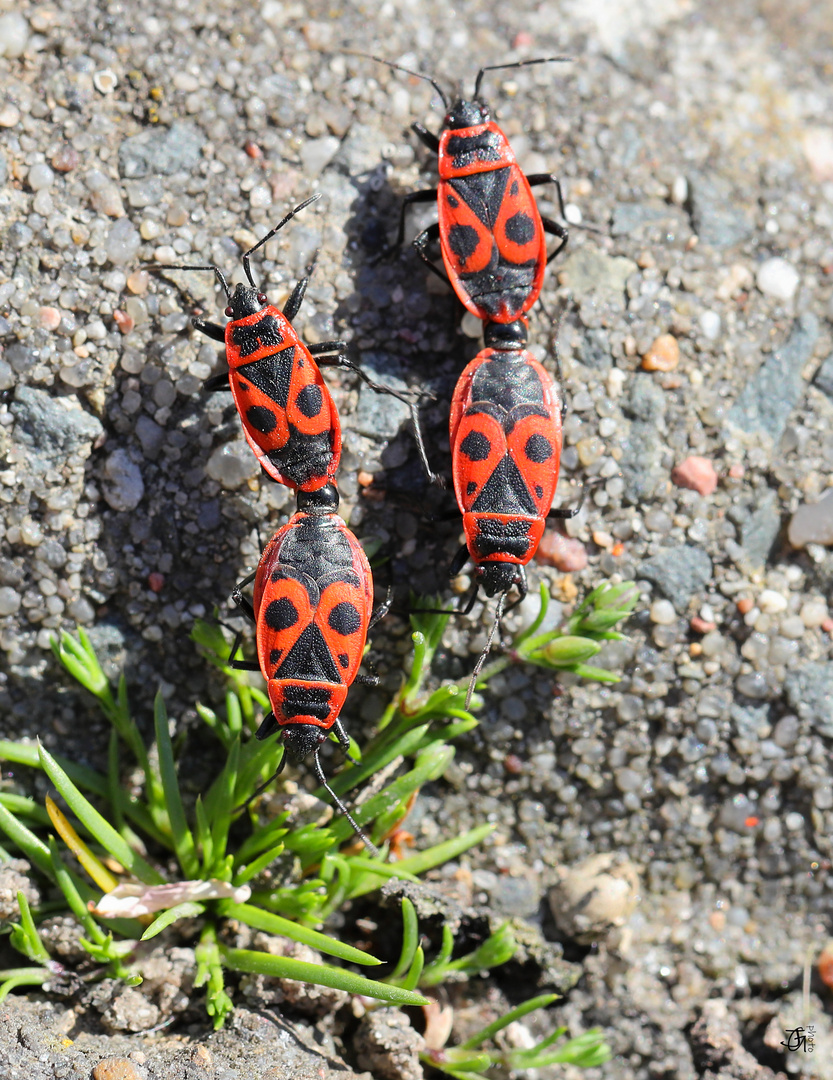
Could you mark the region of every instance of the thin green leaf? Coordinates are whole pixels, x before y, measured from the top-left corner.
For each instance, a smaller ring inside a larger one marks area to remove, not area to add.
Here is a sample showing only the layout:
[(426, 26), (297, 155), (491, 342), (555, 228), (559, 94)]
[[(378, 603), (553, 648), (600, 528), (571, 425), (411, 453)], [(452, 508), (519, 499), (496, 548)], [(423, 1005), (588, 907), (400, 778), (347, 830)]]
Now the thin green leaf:
[(422, 1006), (428, 1003), (426, 997), (385, 983), (367, 979), (352, 972), (327, 965), (319, 965), (250, 950), (224, 948), (220, 946), (220, 954), (226, 966), (237, 971), (267, 975), (339, 989), (352, 994), (361, 995), (403, 1006)]
[(418, 943), (419, 937), (416, 911), (413, 904), (407, 897), (403, 896), (401, 902), (403, 926), (402, 947), (399, 959), (396, 966), (389, 976), (390, 980), (396, 980), (404, 976), (411, 966)]
[(492, 824), (484, 824), (473, 829), (462, 835), (439, 844), (401, 860), (396, 864), (397, 868), (418, 876), (443, 863), (454, 860), (461, 854), (479, 844), (495, 831), (496, 826)]
[(285, 850), (285, 845), (280, 841), (276, 846), (268, 850), (240, 870), (235, 871), (233, 879), (235, 885), (245, 884), (254, 878), (281, 856)]
[(28, 860), (49, 877), (52, 876), (48, 850), (41, 840), (16, 818), (4, 805), (0, 802), (0, 828), (13, 843), (21, 850)]
[(213, 865), (213, 855), (214, 849), (210, 826), (201, 795), (198, 795), (195, 804), (195, 812), (198, 843), (202, 854), (202, 863), (204, 876), (211, 877), (210, 869)]
[(15, 987), (26, 985), (42, 985), (52, 974), (48, 968), (38, 967), (36, 968), (21, 968), (0, 970), (0, 1003)]
[(188, 825), (182, 801), (169, 730), (167, 713), (161, 692), (157, 692), (154, 702), (154, 720), (161, 782), (176, 855), (186, 879), (196, 879), (199, 875), (199, 863), (196, 853), (193, 835)]
[(72, 811), (104, 848), (128, 870), (146, 884), (163, 884), (164, 880), (140, 855), (131, 848), (116, 831), (86, 799), (44, 747), (39, 746), (40, 757), (45, 771)]
[(156, 936), (169, 926), (181, 919), (197, 917), (205, 912), (206, 908), (205, 904), (193, 901), (186, 901), (160, 913), (140, 936), (142, 941), (148, 940)]
[(530, 999), (479, 1031), (456, 1047), (459, 1050), (473, 1050), (487, 1040), (492, 1038), (500, 1031), (515, 1021), (540, 1008), (545, 1008), (560, 998), (558, 994), (544, 994)]
[(239, 904), (229, 900), (219, 902), (218, 912), (225, 917), (235, 919), (249, 926), (271, 934), (286, 937), (324, 953), (346, 961), (367, 966), (375, 966), (383, 963), (369, 954), (339, 941), (326, 934), (303, 927), (287, 919), (248, 904)]

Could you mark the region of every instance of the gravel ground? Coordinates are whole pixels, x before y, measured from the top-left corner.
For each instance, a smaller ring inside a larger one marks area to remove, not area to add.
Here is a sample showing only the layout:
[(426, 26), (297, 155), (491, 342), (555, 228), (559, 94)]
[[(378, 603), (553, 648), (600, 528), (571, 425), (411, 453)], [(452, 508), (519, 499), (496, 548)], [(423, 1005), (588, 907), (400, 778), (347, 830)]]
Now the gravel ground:
[[(625, 643), (610, 645), (603, 661), (626, 675), (616, 687), (583, 685), (516, 668), (493, 681), (478, 731), (462, 743), (446, 780), (423, 795), (410, 824), (420, 846), (488, 819), (498, 827), (489, 845), (446, 872), (472, 903), (530, 918), (558, 937), (544, 898), (567, 868), (598, 852), (622, 851), (641, 875), (641, 901), (627, 923), (591, 950), (566, 942), (585, 975), (554, 1015), (574, 1031), (603, 1026), (616, 1057), (588, 1078), (833, 1076), (833, 995), (818, 978), (810, 986), (816, 1053), (784, 1053), (783, 1032), (800, 1024), (804, 958), (831, 933), (833, 669), (829, 599), (833, 574), (833, 353), (833, 126), (829, 68), (833, 15), (826, 5), (667, 0), (643, 7), (614, 0), (567, 0), (561, 5), (460, 0), (454, 12), (432, 0), (337, 8), (321, 3), (174, 3), (157, 12), (68, 1), (0, 6), (0, 483), (0, 649), (0, 734), (34, 737), (78, 760), (101, 761), (107, 732), (50, 659), (50, 634), (82, 623), (114, 671), (125, 664), (139, 710), (159, 684), (184, 731), (200, 732), (192, 703), (210, 697), (209, 676), (187, 637), (194, 619), (222, 604), (290, 505), (284, 490), (262, 482), (225, 397), (200, 395), (201, 381), (219, 367), (217, 347), (188, 330), (196, 308), (217, 319), (223, 306), (210, 273), (148, 275), (142, 263), (216, 262), (239, 280), (239, 253), (313, 190), (325, 194), (254, 258), (258, 278), (274, 301), (286, 296), (315, 248), (322, 254), (296, 327), (308, 342), (344, 336), (378, 378), (432, 391), (424, 416), (432, 461), (448, 468), (444, 422), (455, 377), (479, 347), (471, 321), (409, 249), (388, 263), (374, 259), (393, 235), (402, 194), (434, 183), (434, 164), (407, 127), (415, 119), (436, 131), (441, 118), (431, 87), (345, 51), (373, 51), (469, 88), (479, 65), (569, 52), (576, 62), (490, 74), (484, 87), (525, 171), (560, 173), (572, 224), (569, 248), (552, 267), (542, 299), (551, 313), (566, 304), (560, 340), (568, 404), (560, 497), (575, 500), (575, 481), (599, 480), (562, 538), (551, 537), (531, 576), (550, 585), (556, 615), (603, 579), (637, 578), (644, 594)], [(403, 410), (339, 373), (328, 374), (346, 431), (340, 483), (343, 512), (358, 535), (391, 557), (379, 573), (381, 586), (439, 591), (460, 536), (445, 493), (426, 489)], [(48, 1007), (9, 1003), (7, 1076), (76, 1076), (49, 1034)], [(263, 1036), (244, 1012), (205, 1062), (134, 1060), (136, 1076), (265, 1076), (239, 1049)], [(407, 625), (394, 615), (377, 638), (382, 689), (354, 692), (348, 723), (361, 740), (399, 679)], [(448, 629), (445, 674), (464, 675), (484, 639), (490, 613)], [(195, 790), (204, 778), (208, 753), (197, 736), (189, 744)], [(128, 1037), (96, 1034), (98, 1056), (122, 1057)], [(539, 306), (530, 333), (543, 358), (551, 331)], [(359, 494), (359, 469), (375, 477), (372, 491)], [(188, 1054), (199, 1054), (199, 1030), (190, 1029)], [(9, 1057), (31, 1045), (28, 1065)]]

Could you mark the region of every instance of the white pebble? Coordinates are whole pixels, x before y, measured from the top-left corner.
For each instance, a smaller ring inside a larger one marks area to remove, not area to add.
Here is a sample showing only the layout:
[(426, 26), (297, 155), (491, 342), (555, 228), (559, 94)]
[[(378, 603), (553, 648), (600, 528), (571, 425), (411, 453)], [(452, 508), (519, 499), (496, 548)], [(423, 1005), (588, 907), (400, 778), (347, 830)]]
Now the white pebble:
[(114, 223), (109, 232), (105, 245), (108, 259), (113, 265), (120, 266), (133, 262), (136, 258), (141, 244), (140, 235), (128, 218), (124, 217)]
[(226, 489), (233, 489), (238, 487), (246, 481), (255, 477), (259, 471), (256, 460), (246, 444), (240, 441), (228, 443), (214, 451), (210, 456), (206, 465), (206, 472), (209, 477), (217, 481)]
[(466, 336), (470, 338), (476, 339), (480, 338), (482, 332), (483, 326), (482, 322), (473, 313), (467, 311), (462, 318), (460, 326), (461, 332)]
[(93, 83), (96, 89), (104, 95), (108, 95), (114, 91), (118, 85), (118, 79), (114, 72), (109, 68), (98, 71), (93, 74)]
[(761, 611), (767, 614), (777, 614), (787, 609), (787, 598), (775, 590), (765, 589), (759, 594), (758, 598), (757, 605)]
[(686, 177), (682, 175), (678, 175), (673, 181), (671, 186), (670, 193), (671, 199), (673, 203), (680, 206), (684, 205), (688, 198), (688, 183)]
[(608, 393), (610, 397), (614, 398), (621, 395), (626, 379), (626, 375), (624, 371), (614, 366), (609, 372), (606, 380)]
[(271, 188), (265, 184), (257, 184), (251, 190), (249, 194), (250, 205), (254, 208), (269, 208), (272, 204)]
[(660, 599), (653, 602), (650, 609), (650, 617), (653, 622), (662, 625), (669, 625), (676, 620), (676, 613), (674, 608), (670, 601), (664, 599)]
[(792, 299), (798, 287), (800, 278), (797, 270), (791, 264), (781, 257), (773, 257), (763, 262), (758, 268), (756, 276), (756, 283), (761, 292), (778, 300), (785, 301)]
[(580, 207), (576, 204), (572, 203), (567, 203), (564, 208), (564, 215), (565, 219), (569, 224), (576, 225), (581, 225), (583, 218)]
[(793, 640), (801, 638), (805, 630), (804, 624), (799, 615), (791, 615), (782, 620), (780, 626), (780, 632), (783, 637)]
[(818, 600), (808, 601), (802, 606), (800, 612), (800, 617), (804, 626), (809, 629), (818, 628), (826, 620), (828, 613), (827, 606), (824, 601)]
[(328, 135), (305, 142), (300, 149), (300, 157), (304, 174), (310, 176), (316, 176), (322, 171), (338, 150), (340, 143), (336, 137)]
[(0, 56), (11, 58), (18, 58), (24, 53), (30, 37), (30, 29), (27, 20), (20, 14), (16, 12), (10, 12), (0, 16)]
[(39, 163), (32, 166), (27, 177), (28, 183), (32, 190), (36, 192), (50, 187), (54, 180), (54, 173), (52, 169), (44, 163)]
[(0, 588), (0, 616), (5, 616), (13, 614), (19, 610), (21, 603), (21, 597), (12, 587), (4, 586)]
[(708, 310), (701, 313), (699, 317), (700, 328), (704, 336), (709, 340), (715, 340), (719, 337), (721, 329), (721, 320), (720, 316), (717, 312)]

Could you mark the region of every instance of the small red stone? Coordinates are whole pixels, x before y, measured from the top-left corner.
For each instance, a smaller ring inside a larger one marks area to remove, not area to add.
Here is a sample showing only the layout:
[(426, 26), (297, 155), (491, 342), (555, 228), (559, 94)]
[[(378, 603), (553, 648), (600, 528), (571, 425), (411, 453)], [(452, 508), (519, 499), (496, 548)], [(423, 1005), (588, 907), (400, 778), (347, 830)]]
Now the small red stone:
[(113, 313), (113, 317), (120, 331), (124, 335), (130, 334), (135, 325), (135, 320), (125, 312), (117, 308)]
[(739, 598), (736, 605), (740, 615), (745, 615), (750, 611), (751, 611), (754, 605), (754, 601), (749, 597)]
[(745, 469), (743, 465), (736, 462), (735, 464), (731, 465), (728, 471), (729, 476), (734, 479), (742, 479), (745, 474)]
[(531, 46), (534, 41), (533, 35), (527, 31), (519, 31), (514, 38), (512, 45), (513, 49)]
[(504, 770), (511, 775), (519, 775), (523, 770), (523, 762), (517, 755), (509, 754), (504, 759)]
[(164, 586), (165, 582), (164, 574), (154, 571), (149, 574), (148, 579), (148, 587), (155, 593), (159, 593)]
[(616, 542), (611, 549), (611, 555), (615, 557), (621, 557), (625, 550), (625, 545), (620, 542)]
[(710, 632), (716, 629), (716, 623), (709, 621), (707, 621), (698, 616), (693, 616), (690, 622), (691, 630), (696, 633), (705, 634)]
[(829, 633), (833, 633), (833, 618), (827, 617), (821, 624), (821, 628), (824, 632)]
[(710, 460), (701, 456), (693, 455), (684, 460), (672, 470), (672, 480), (677, 486), (693, 490), (704, 496), (712, 494), (716, 490), (718, 483), (718, 476)]
[(263, 158), (263, 152), (259, 145), (251, 141), (247, 141), (244, 146), (244, 149), (248, 156), (254, 159), (259, 159)]
[(536, 556), (537, 561), (550, 565), (564, 572), (580, 571), (586, 567), (588, 560), (587, 552), (584, 546), (579, 540), (567, 537), (557, 532), (547, 530), (541, 539)]

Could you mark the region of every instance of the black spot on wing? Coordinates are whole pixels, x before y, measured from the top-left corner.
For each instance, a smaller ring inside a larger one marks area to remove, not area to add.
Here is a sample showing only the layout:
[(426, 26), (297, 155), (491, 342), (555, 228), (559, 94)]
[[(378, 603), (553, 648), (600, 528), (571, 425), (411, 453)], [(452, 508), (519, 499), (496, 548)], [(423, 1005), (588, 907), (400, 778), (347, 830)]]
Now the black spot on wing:
[(355, 605), (348, 601), (342, 601), (334, 606), (328, 615), (328, 624), (335, 632), (342, 636), (348, 636), (357, 632), (362, 624), (361, 617)]
[(323, 404), (323, 396), (320, 388), (315, 382), (307, 385), (297, 394), (295, 403), (300, 412), (310, 420), (320, 414)]
[(471, 431), (465, 436), (460, 445), (460, 452), (470, 460), (476, 462), (487, 460), (491, 452), (492, 446), (491, 441), (483, 433), (476, 431)]
[(236, 369), (235, 375), (244, 377), (282, 408), (286, 408), (296, 348), (294, 345), (280, 351), (243, 365)]
[(447, 204), (452, 208), (457, 208), (459, 205), (459, 200), (453, 195), (449, 193), (446, 197)]
[(263, 434), (268, 434), (275, 430), (277, 426), (277, 419), (272, 409), (262, 406), (251, 406), (246, 411), (245, 418), (247, 423), (255, 430)]
[(535, 223), (529, 215), (523, 212), (517, 212), (506, 220), (505, 227), (505, 236), (511, 242), (523, 246), (532, 241), (535, 236)]
[(288, 598), (282, 597), (273, 601), (268, 605), (264, 615), (265, 622), (269, 628), (275, 631), (283, 631), (295, 625), (299, 619), (299, 613), (293, 602)]
[(514, 179), (510, 187), (510, 196), (517, 197), (519, 193), (519, 183), (517, 179)]
[(478, 232), (473, 226), (461, 224), (454, 224), (449, 231), (448, 238), (449, 247), (460, 263), (461, 267), (465, 267), (465, 263), (477, 249), (480, 239)]
[(283, 650), (279, 648), (270, 649), (269, 660), (270, 669), (277, 667), (283, 654)]
[(534, 433), (527, 439), (524, 449), (525, 454), (528, 459), (536, 464), (540, 464), (548, 460), (553, 454), (553, 447), (549, 440), (544, 436), (538, 433)]
[(341, 667), (345, 669), (349, 666), (349, 658), (348, 654), (344, 653), (340, 653), (337, 657), (338, 662)]
[(477, 484), (473, 481), (469, 481), (466, 486), (466, 495), (472, 495), (477, 489)]
[(543, 498), (544, 492), (544, 488), (540, 485), (535, 485), (535, 491), (537, 499)]

